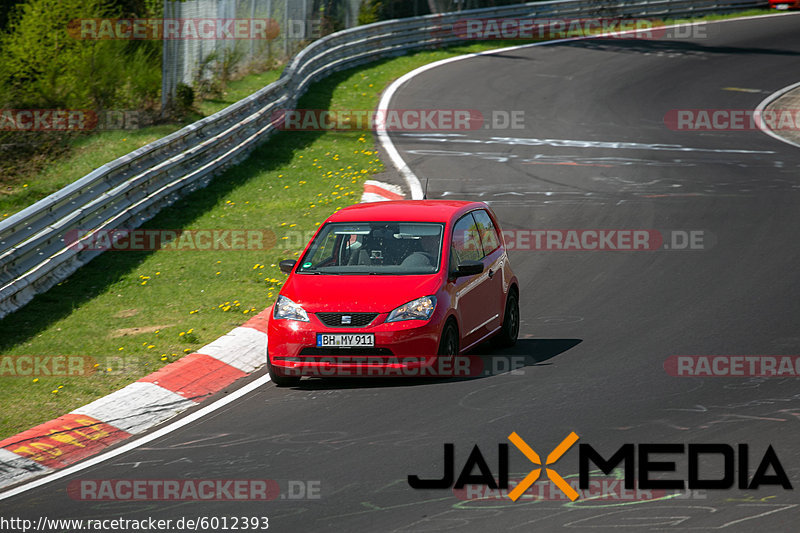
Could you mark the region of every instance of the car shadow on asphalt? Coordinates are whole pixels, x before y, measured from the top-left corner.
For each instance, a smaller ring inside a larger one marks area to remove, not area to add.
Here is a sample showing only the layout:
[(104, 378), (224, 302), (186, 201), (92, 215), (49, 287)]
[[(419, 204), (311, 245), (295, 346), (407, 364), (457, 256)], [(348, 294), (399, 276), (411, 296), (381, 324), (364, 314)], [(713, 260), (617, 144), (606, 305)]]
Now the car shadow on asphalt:
[(399, 372), (391, 377), (384, 377), (376, 375), (360, 377), (341, 377), (303, 378), (294, 390), (324, 390), (420, 386), (483, 379), (501, 375), (522, 376), (533, 376), (529, 369), (553, 364), (550, 360), (563, 354), (582, 342), (582, 339), (519, 339), (513, 348), (496, 348), (489, 342), (482, 343), (467, 354), (463, 354), (455, 364), (446, 364), (437, 368), (442, 372), (425, 375), (425, 372)]

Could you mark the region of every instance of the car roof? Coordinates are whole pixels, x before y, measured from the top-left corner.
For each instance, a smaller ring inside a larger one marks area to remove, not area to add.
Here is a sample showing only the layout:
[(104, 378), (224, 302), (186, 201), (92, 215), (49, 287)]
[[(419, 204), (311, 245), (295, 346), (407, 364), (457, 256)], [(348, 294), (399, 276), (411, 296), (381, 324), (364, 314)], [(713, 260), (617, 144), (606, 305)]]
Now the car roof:
[(487, 209), (487, 205), (482, 202), (447, 200), (400, 200), (398, 201), (385, 201), (357, 204), (341, 209), (329, 217), (328, 222), (352, 222), (387, 221), (441, 222), (445, 223), (450, 221), (453, 217), (477, 208)]

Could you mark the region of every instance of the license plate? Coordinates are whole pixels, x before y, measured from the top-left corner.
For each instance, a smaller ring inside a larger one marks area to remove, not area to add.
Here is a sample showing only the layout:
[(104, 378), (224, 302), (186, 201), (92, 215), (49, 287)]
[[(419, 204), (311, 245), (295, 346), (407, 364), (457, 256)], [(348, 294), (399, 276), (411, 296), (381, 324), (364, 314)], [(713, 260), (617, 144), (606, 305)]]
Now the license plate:
[(776, 4), (776, 9), (781, 10), (787, 10), (789, 9), (789, 5), (787, 4), (778, 4), (777, 6)]
[(317, 333), (316, 347), (374, 347), (374, 334), (327, 334)]

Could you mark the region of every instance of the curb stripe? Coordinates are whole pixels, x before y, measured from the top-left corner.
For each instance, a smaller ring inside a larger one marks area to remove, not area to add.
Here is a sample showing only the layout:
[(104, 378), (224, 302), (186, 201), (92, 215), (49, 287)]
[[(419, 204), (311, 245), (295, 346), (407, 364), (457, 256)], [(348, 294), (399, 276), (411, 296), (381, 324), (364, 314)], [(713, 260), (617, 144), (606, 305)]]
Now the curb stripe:
[(398, 194), (388, 190), (380, 186), (369, 184), (364, 184), (364, 193), (372, 193), (383, 197), (389, 200), (401, 200), (405, 198), (402, 194)]
[(195, 403), (190, 400), (186, 399), (173, 392), (152, 383), (136, 382), (76, 410), (72, 413), (87, 415), (115, 426), (132, 435), (140, 433), (161, 422), (176, 415)]
[(193, 401), (200, 402), (247, 374), (217, 359), (207, 355), (196, 353), (192, 353), (139, 380), (139, 382), (152, 383)]
[(70, 413), (30, 429), (0, 442), (0, 447), (49, 468), (62, 468), (100, 451), (110, 445), (131, 436), (130, 434), (90, 416), (83, 414)]
[(52, 472), (52, 469), (41, 465), (27, 458), (18, 455), (6, 449), (0, 448), (0, 486), (14, 484), (29, 478)]
[(364, 184), (364, 190), (360, 199), (361, 203), (368, 203), (381, 201), (402, 200), (405, 198), (402, 188), (396, 185), (385, 183), (375, 180), (366, 180)]
[(198, 350), (197, 353), (208, 355), (245, 373), (250, 373), (266, 363), (266, 344), (267, 334), (252, 328), (238, 327), (222, 337)]

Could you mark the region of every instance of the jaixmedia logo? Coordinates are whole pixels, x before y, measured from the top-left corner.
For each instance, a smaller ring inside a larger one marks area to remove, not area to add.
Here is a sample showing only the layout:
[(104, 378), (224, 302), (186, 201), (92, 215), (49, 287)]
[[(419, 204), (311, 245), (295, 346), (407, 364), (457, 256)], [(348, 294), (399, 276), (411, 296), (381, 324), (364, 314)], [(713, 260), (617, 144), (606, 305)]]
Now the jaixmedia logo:
[[(578, 486), (569, 483), (552, 467), (580, 438), (573, 431), (547, 455), (545, 461), (514, 431), (507, 438), (535, 467), (512, 487), (509, 478), (509, 443), (499, 443), (497, 450), (497, 476), (493, 472), (477, 444), (472, 449), (456, 479), (455, 474), (455, 444), (444, 443), (444, 473), (440, 479), (423, 479), (416, 475), (408, 475), (408, 484), (415, 489), (463, 489), (469, 486), (482, 485), (491, 489), (506, 491), (508, 498), (515, 502), (538, 481), (545, 477), (573, 502), (581, 496), (580, 492), (591, 489), (597, 482), (591, 478), (600, 472), (609, 475), (621, 467), (625, 489), (650, 490), (684, 490), (729, 489), (735, 486), (739, 489), (754, 490), (767, 485), (777, 485), (788, 491), (794, 489), (772, 445), (767, 447), (753, 472), (750, 466), (751, 453), (748, 444), (731, 445), (722, 443), (648, 443), (642, 444), (626, 443), (609, 455), (607, 451), (599, 451), (589, 444), (581, 443), (578, 447)], [(682, 477), (678, 471), (676, 460), (654, 459), (667, 453), (687, 458), (687, 471)], [(714, 468), (705, 465), (701, 474), (701, 460), (714, 464)]]

